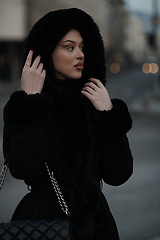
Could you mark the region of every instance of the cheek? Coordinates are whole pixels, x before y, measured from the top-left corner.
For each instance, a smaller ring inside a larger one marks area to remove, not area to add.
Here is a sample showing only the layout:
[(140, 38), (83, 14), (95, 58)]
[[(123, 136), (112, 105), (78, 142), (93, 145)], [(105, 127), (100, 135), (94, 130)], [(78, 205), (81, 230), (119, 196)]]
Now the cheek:
[(69, 66), (73, 61), (72, 57), (68, 54), (66, 54), (62, 53), (64, 54), (59, 54), (54, 56), (53, 59), (53, 61), (55, 69), (62, 70), (62, 68), (65, 69), (63, 68), (69, 67)]

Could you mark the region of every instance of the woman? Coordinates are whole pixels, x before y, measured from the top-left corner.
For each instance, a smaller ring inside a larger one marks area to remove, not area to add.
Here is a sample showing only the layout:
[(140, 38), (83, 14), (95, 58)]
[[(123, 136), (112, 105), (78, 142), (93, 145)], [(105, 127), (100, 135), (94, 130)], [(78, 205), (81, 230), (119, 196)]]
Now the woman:
[(106, 200), (101, 190), (101, 181), (114, 186), (124, 184), (132, 174), (132, 157), (126, 134), (132, 126), (132, 121), (126, 105), (122, 100), (115, 99), (111, 101), (107, 90), (104, 86), (106, 74), (103, 42), (97, 26), (93, 19), (87, 14), (81, 10), (75, 8), (55, 11), (47, 14), (36, 23), (31, 30), (24, 44), (24, 65), (21, 80), (21, 91), (17, 91), (12, 94), (4, 110), (4, 156), (9, 163), (11, 173), (15, 178), (24, 180), (31, 190), (21, 201), (14, 212), (12, 220), (58, 218), (64, 215), (60, 207), (46, 171), (45, 162), (49, 164), (50, 170), (54, 171), (55, 175), (69, 207), (71, 214), (73, 226), (74, 240), (118, 240), (119, 238), (116, 225)]

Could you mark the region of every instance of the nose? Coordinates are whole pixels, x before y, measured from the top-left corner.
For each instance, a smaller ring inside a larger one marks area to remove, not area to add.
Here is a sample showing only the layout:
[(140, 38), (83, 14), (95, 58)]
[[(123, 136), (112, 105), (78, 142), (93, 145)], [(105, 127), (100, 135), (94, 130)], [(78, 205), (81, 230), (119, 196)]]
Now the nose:
[(78, 48), (77, 51), (77, 58), (82, 60), (83, 58), (84, 60), (84, 54), (82, 50), (83, 49)]

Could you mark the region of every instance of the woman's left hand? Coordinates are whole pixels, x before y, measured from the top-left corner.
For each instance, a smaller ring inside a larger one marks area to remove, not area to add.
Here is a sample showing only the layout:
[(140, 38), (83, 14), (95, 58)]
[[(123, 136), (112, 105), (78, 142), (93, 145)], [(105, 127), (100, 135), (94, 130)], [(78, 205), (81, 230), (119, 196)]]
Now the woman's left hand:
[(89, 78), (90, 82), (87, 82), (84, 86), (81, 92), (81, 93), (89, 99), (97, 110), (107, 110), (107, 111), (112, 109), (113, 107), (112, 103), (109, 96), (107, 89), (104, 86), (100, 81), (100, 80), (93, 78)]

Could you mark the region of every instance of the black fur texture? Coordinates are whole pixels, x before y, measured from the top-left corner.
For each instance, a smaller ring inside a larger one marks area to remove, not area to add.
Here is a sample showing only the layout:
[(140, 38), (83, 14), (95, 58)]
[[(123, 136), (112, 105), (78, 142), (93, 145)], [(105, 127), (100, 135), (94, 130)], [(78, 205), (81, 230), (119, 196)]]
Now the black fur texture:
[[(41, 59), (47, 72), (42, 94), (27, 95), (24, 91), (17, 91), (11, 95), (10, 99), (4, 109), (4, 123), (5, 121), (3, 148), (4, 156), (9, 163), (11, 174), (16, 178), (24, 180), (26, 184), (31, 186), (32, 191), (25, 196), (20, 203), (14, 213), (12, 220), (27, 219), (59, 218), (63, 215), (46, 171), (44, 162), (47, 161), (50, 167), (54, 172), (68, 204), (72, 216), (74, 239), (79, 240), (119, 240), (117, 228), (113, 217), (110, 211), (106, 200), (100, 188), (101, 181), (111, 185), (119, 185), (124, 183), (131, 176), (133, 167), (132, 165), (133, 161), (126, 134), (132, 125), (132, 121), (126, 105), (122, 100), (112, 100), (113, 105), (113, 109), (109, 111), (98, 111), (85, 96), (81, 94), (81, 88), (90, 77), (98, 78), (104, 85), (106, 80), (106, 73), (104, 53), (104, 45), (97, 25), (91, 17), (80, 9), (73, 8), (71, 9), (64, 9), (49, 13), (40, 19), (32, 28), (24, 44), (24, 63), (30, 49), (33, 49), (34, 55), (33, 61), (37, 55), (41, 54)], [(51, 56), (57, 44), (64, 35), (73, 28), (79, 31), (84, 41), (84, 49), (85, 61), (84, 70), (81, 79), (72, 81), (64, 80), (68, 84), (64, 86), (56, 79)]]
[[(33, 49), (34, 55), (34, 59), (37, 55), (41, 55), (41, 61), (44, 65), (44, 70), (45, 68), (47, 72), (47, 76), (51, 78), (55, 78), (53, 70), (53, 65), (51, 59), (51, 55), (56, 46), (60, 40), (69, 30), (74, 29), (78, 30), (81, 34), (84, 41), (84, 49), (85, 61), (83, 73), (82, 78), (85, 81), (92, 77), (97, 78), (104, 84), (106, 80), (105, 52), (104, 48), (104, 44), (98, 27), (91, 16), (81, 10), (76, 8), (71, 9), (64, 9), (50, 12), (43, 17), (34, 25), (25, 41), (24, 48), (24, 62), (28, 54), (29, 50)], [(47, 81), (46, 79), (45, 85), (47, 85)], [(44, 91), (47, 91), (46, 87)], [(49, 61), (51, 63), (48, 65)]]

